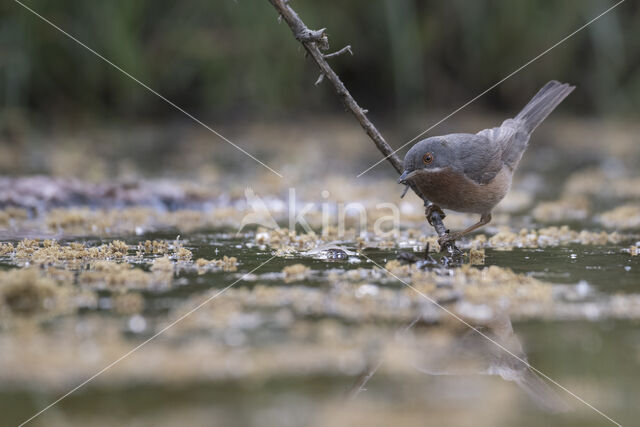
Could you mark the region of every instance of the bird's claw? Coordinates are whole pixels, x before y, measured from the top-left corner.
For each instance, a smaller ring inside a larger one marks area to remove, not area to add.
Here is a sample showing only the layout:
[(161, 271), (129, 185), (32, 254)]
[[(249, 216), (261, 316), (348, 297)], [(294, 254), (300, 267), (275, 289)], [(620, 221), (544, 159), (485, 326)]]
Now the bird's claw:
[(455, 247), (455, 241), (459, 239), (461, 236), (457, 233), (447, 233), (442, 236), (438, 238), (438, 243), (441, 249), (442, 250), (446, 245), (451, 244)]
[(431, 219), (431, 215), (433, 212), (437, 212), (440, 216), (442, 220), (443, 219), (447, 216), (445, 214), (440, 207), (431, 203), (425, 207), (425, 214), (426, 218), (430, 225), (434, 225)]

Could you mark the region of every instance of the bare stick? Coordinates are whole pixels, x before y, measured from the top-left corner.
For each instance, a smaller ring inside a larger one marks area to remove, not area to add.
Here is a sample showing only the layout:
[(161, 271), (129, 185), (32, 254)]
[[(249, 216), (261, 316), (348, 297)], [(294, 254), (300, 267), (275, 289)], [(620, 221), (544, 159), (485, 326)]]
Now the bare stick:
[[(403, 173), (403, 166), (402, 162), (366, 115), (366, 111), (361, 108), (352, 96), (343, 83), (327, 62), (326, 59), (351, 50), (348, 46), (332, 54), (325, 55), (321, 52), (329, 49), (329, 43), (324, 29), (311, 30), (307, 27), (297, 14), (289, 5), (287, 0), (268, 0), (279, 13), (279, 19), (283, 19), (291, 29), (295, 38), (300, 41), (319, 68), (322, 75), (331, 82), (345, 106), (356, 118), (372, 141), (399, 174)], [(447, 229), (443, 222), (443, 212), (439, 209), (430, 209), (429, 220), (440, 238), (447, 234)], [(441, 250), (446, 250), (451, 254), (458, 252), (454, 242), (446, 242)], [(430, 201), (420, 193), (414, 185), (410, 184), (411, 189), (423, 200), (425, 206), (431, 205)], [(320, 83), (323, 79), (319, 78), (316, 84)]]

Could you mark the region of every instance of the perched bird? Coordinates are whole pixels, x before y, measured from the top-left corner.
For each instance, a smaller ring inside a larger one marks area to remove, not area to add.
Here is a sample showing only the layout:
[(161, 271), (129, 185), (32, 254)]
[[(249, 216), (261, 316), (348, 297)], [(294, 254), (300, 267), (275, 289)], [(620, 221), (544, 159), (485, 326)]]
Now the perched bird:
[(404, 160), (404, 171), (397, 182), (407, 185), (410, 183), (431, 202), (426, 211), (428, 219), (433, 210), (449, 209), (454, 211), (480, 214), (480, 221), (460, 232), (449, 233), (438, 240), (440, 244), (455, 240), (490, 222), (492, 210), (503, 198), (509, 190), (514, 172), (528, 144), (531, 134), (550, 113), (573, 91), (575, 87), (555, 81), (550, 81), (537, 93), (518, 115), (503, 122), (501, 126), (481, 131), (476, 134), (452, 134), (427, 138), (416, 143), (407, 153)]

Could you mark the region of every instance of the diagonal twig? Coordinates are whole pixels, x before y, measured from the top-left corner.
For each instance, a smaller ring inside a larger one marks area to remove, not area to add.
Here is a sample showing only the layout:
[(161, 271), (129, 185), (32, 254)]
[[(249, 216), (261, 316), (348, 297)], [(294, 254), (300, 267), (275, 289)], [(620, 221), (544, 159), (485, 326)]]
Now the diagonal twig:
[[(402, 162), (366, 115), (367, 111), (361, 108), (347, 89), (339, 77), (327, 62), (326, 59), (351, 50), (348, 46), (334, 53), (326, 55), (321, 52), (329, 49), (329, 43), (324, 28), (320, 30), (310, 30), (304, 23), (297, 14), (289, 5), (287, 0), (268, 0), (279, 13), (278, 19), (283, 19), (291, 29), (294, 36), (304, 47), (321, 71), (321, 75), (315, 83), (319, 84), (325, 78), (330, 81), (345, 106), (356, 118), (366, 133), (399, 175), (404, 171)], [(430, 209), (428, 220), (440, 238), (447, 234), (447, 229), (443, 222), (444, 215), (440, 209)], [(459, 252), (453, 242), (446, 242), (441, 250), (446, 250), (451, 254)], [(412, 189), (423, 201), (426, 206), (432, 205), (430, 201), (413, 185), (409, 184)]]

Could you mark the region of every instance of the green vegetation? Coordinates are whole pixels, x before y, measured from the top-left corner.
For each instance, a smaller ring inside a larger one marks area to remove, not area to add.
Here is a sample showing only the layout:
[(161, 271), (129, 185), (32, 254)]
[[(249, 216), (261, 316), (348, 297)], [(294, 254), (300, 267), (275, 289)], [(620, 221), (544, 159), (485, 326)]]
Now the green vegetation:
[[(137, 0), (44, 2), (28, 1), (29, 6), (173, 101), (199, 114), (223, 116), (282, 115), (298, 109), (302, 104), (307, 111), (335, 111), (336, 100), (329, 89), (313, 90), (314, 71), (285, 25), (278, 25), (275, 12), (267, 1), (196, 0), (187, 2)], [(610, 1), (479, 1), (353, 0), (336, 5), (298, 0), (295, 7), (310, 27), (327, 27), (333, 50), (351, 44), (356, 55), (333, 59), (334, 66), (358, 99), (374, 113), (387, 112), (403, 114), (412, 109), (448, 109), (464, 102), (534, 57), (612, 5)], [(168, 106), (12, 1), (0, 4), (0, 102), (3, 106), (38, 111), (45, 117), (93, 113), (113, 118), (152, 117), (174, 114)], [(628, 114), (640, 106), (639, 38), (629, 37), (640, 17), (640, 6), (627, 2), (479, 101), (481, 106), (507, 110), (520, 105), (541, 83), (553, 78), (572, 82), (581, 89), (568, 101), (568, 108), (581, 112), (604, 114)]]

